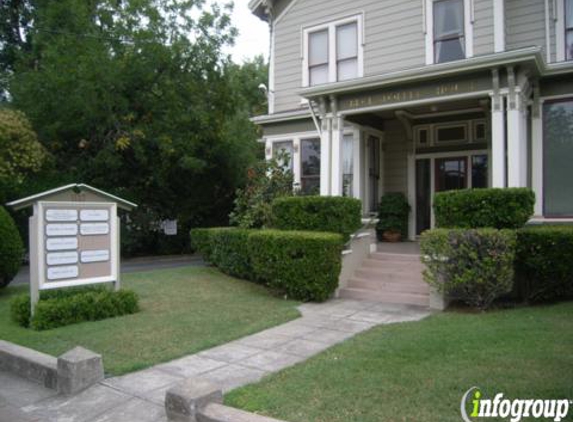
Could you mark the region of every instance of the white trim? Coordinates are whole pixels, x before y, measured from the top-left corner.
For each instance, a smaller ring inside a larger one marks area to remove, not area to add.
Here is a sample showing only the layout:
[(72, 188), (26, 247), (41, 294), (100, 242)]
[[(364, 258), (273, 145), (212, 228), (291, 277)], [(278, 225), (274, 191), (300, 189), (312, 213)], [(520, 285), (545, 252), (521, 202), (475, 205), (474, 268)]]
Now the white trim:
[(334, 83), (338, 82), (336, 49), (337, 45), (336, 38), (337, 35), (336, 28), (340, 26), (352, 23), (357, 23), (357, 40), (358, 44), (357, 69), (357, 78), (362, 78), (364, 74), (364, 46), (365, 42), (364, 33), (364, 12), (361, 13), (343, 17), (327, 22), (305, 27), (302, 27), (301, 53), (302, 61), (302, 87), (310, 87), (309, 64), (308, 52), (309, 50), (309, 34), (326, 30), (328, 31), (328, 49), (329, 47), (328, 62), (329, 70), (328, 83)]
[(505, 51), (506, 47), (506, 43), (505, 24), (505, 0), (493, 0), (494, 30), (494, 52), (498, 53)]
[(275, 22), (271, 21), (269, 25), (271, 33), (270, 36), (270, 46), (269, 69), (269, 75), (268, 82), (269, 80), (268, 99), (268, 113), (273, 114), (275, 110), (275, 70), (276, 40), (276, 26)]
[(552, 53), (551, 49), (550, 20), (549, 1), (551, 0), (545, 0), (545, 26), (546, 48), (546, 63), (550, 63), (552, 61), (551, 58), (551, 53)]
[[(537, 116), (536, 118), (534, 113), (532, 113), (532, 132), (531, 136), (532, 146), (532, 174), (532, 188), (535, 193), (536, 199), (534, 214), (537, 216), (543, 216), (543, 203), (544, 199), (543, 188), (543, 101), (539, 101), (539, 108)], [(535, 108), (535, 103), (531, 106)]]
[(556, 36), (556, 56), (557, 62), (562, 62), (566, 61), (565, 50), (566, 49), (565, 42), (565, 0), (557, 0), (556, 2), (557, 10), (554, 10), (554, 14), (556, 12), (555, 26)]
[[(434, 26), (433, 5), (437, 0), (425, 0), (425, 13), (424, 13), (426, 24), (425, 38), (426, 56), (426, 65), (430, 65), (435, 64), (434, 39)], [(464, 28), (465, 50), (465, 58), (467, 59), (474, 56), (474, 16), (474, 5), (472, 0), (463, 0), (464, 4)]]
[(281, 21), (284, 17), (298, 1), (299, 0), (291, 0), (291, 3), (276, 17), (275, 22), (277, 23)]

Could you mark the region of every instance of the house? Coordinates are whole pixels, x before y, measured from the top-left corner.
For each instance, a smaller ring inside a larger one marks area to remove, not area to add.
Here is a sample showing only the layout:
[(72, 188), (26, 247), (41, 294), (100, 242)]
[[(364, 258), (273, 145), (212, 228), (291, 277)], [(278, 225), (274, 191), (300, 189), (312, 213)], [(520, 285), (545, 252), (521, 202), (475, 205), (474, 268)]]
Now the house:
[(573, 216), (573, 0), (317, 0), (251, 0), (249, 5), (253, 13), (270, 24), (271, 38), (268, 114), (253, 119), (262, 129), (268, 159), (281, 150), (289, 151), (296, 182), (304, 192), (361, 198), (365, 215), (376, 211), (380, 196), (386, 192), (404, 192), (413, 208), (409, 224), (411, 239), (433, 225), (432, 198), (436, 191), (464, 188), (501, 187), (531, 187), (536, 193), (535, 219), (542, 221), (564, 220)]

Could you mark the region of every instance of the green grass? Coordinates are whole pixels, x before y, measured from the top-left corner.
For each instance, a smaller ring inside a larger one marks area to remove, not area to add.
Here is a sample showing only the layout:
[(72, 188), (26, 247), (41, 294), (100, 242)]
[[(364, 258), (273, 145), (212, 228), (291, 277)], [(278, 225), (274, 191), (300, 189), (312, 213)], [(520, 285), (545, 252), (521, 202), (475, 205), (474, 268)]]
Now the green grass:
[(9, 287), (0, 291), (0, 338), (56, 356), (78, 345), (102, 354), (106, 373), (117, 375), (147, 367), (215, 346), (290, 320), (299, 316), (295, 302), (274, 297), (264, 288), (255, 284), (225, 276), (216, 269), (197, 267), (187, 267), (178, 269), (123, 275), (123, 287), (136, 291), (140, 298), (141, 311), (136, 314), (94, 322), (90, 322), (39, 332), (17, 326), (10, 318), (10, 299), (14, 296), (27, 291), (27, 286)]
[[(306, 362), (266, 378), (259, 383), (231, 392), (224, 401), (230, 405), (292, 422), (403, 422), (410, 421), (439, 422), (460, 421), (460, 403), (463, 395), (471, 386), (479, 386), (487, 397), (502, 391), (509, 398), (573, 399), (573, 302), (552, 306), (496, 311), (485, 314), (441, 313), (419, 322), (377, 327), (321, 354)], [(568, 420), (573, 420), (571, 411)]]

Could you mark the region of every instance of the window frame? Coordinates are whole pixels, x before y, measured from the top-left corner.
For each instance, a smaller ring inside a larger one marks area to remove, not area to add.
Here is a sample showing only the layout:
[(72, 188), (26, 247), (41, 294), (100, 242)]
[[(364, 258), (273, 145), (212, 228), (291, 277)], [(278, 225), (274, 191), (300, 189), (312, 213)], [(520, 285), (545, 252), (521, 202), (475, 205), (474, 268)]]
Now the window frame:
[(564, 61), (573, 61), (573, 52), (571, 53), (571, 57), (568, 57), (567, 40), (569, 33), (573, 34), (573, 21), (568, 27), (567, 20), (568, 4), (569, 2), (569, 7), (573, 8), (573, 0), (563, 0), (563, 8), (564, 12), (563, 17), (563, 55)]
[[(436, 41), (434, 38), (434, 3), (444, 0), (423, 0), (425, 25), (424, 23), (426, 50), (426, 65), (437, 64), (442, 64), (435, 61), (435, 45)], [(459, 60), (467, 59), (474, 56), (474, 4), (473, 0), (462, 0), (464, 9), (464, 39), (465, 43), (464, 47), (465, 57)], [(450, 63), (455, 61), (445, 62), (443, 63)]]
[(337, 43), (337, 28), (343, 26), (354, 23), (357, 25), (357, 41), (358, 45), (357, 54), (357, 78), (364, 77), (364, 38), (363, 13), (360, 13), (335, 20), (307, 27), (302, 28), (302, 63), (303, 87), (310, 87), (309, 45), (309, 36), (310, 34), (326, 30), (328, 31), (328, 83), (333, 83), (338, 82), (338, 70)]
[(299, 155), (300, 165), (300, 172), (299, 177), (300, 183), (299, 187), (301, 192), (305, 195), (308, 194), (304, 192), (304, 181), (310, 179), (314, 180), (318, 180), (319, 192), (320, 192), (321, 183), (324, 183), (321, 179), (322, 158), (322, 150), (319, 155), (320, 165), (318, 175), (304, 175), (304, 168), (303, 161), (304, 163), (303, 152), (303, 142), (318, 142), (320, 148), (322, 147), (321, 142), (320, 136), (314, 136), (308, 136), (300, 137), (299, 141), (300, 145), (300, 151)]

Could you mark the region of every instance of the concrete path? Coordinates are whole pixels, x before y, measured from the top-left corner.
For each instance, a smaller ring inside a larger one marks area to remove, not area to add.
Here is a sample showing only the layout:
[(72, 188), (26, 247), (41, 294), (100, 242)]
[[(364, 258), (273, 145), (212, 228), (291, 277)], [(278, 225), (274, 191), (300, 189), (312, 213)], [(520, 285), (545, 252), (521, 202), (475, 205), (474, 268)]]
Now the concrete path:
[[(29, 419), (38, 418), (44, 422), (162, 422), (166, 420), (163, 408), (166, 391), (174, 385), (190, 377), (207, 379), (226, 391), (257, 381), (265, 376), (301, 362), (326, 349), (376, 325), (419, 320), (429, 315), (430, 311), (420, 308), (376, 303), (365, 301), (343, 300), (333, 300), (323, 304), (305, 304), (300, 306), (301, 318), (221, 346), (124, 376), (107, 379), (74, 397), (70, 398), (50, 395), (33, 397), (19, 405), (14, 403)], [(0, 386), (11, 384), (4, 382), (0, 375)], [(0, 422), (3, 422), (2, 410), (0, 406)], [(0, 396), (5, 388), (0, 387)]]
[[(174, 255), (172, 256), (158, 256), (135, 258), (122, 260), (121, 265), (121, 273), (127, 273), (140, 272), (163, 269), (176, 268), (188, 266), (204, 266), (205, 264), (201, 257), (194, 255)], [(28, 284), (29, 280), (29, 266), (23, 266), (11, 283), (11, 285), (17, 285)]]

